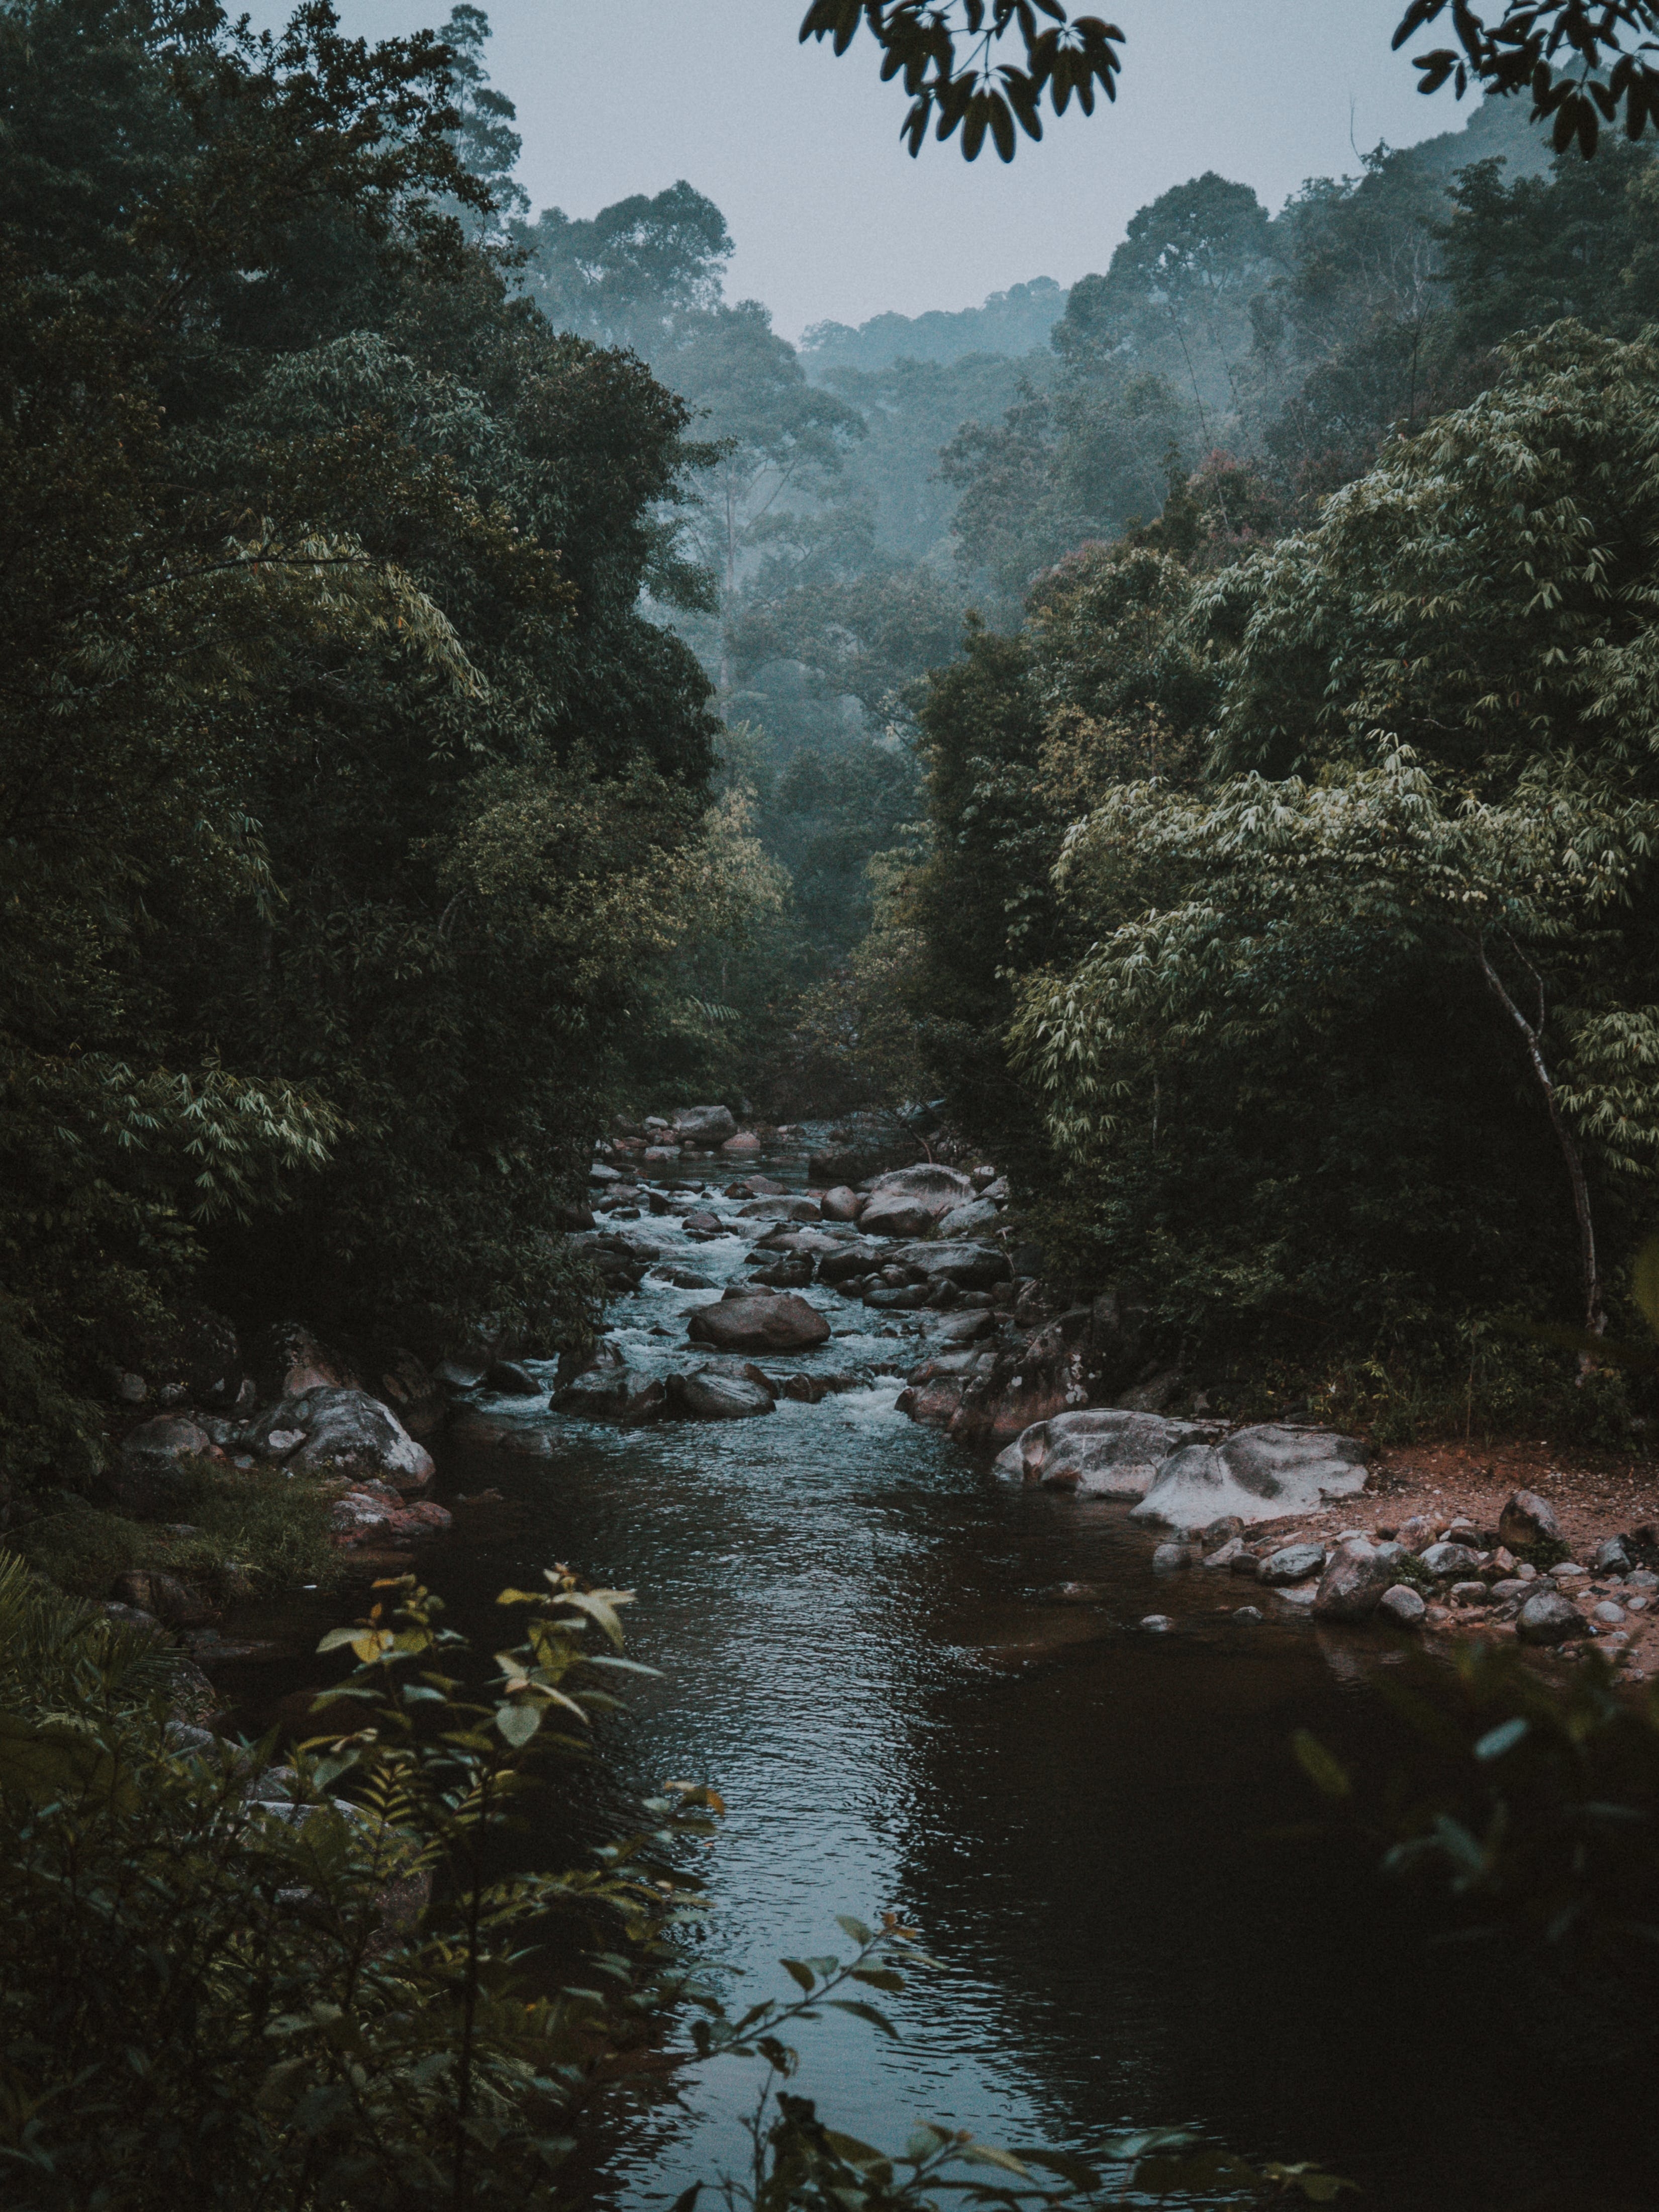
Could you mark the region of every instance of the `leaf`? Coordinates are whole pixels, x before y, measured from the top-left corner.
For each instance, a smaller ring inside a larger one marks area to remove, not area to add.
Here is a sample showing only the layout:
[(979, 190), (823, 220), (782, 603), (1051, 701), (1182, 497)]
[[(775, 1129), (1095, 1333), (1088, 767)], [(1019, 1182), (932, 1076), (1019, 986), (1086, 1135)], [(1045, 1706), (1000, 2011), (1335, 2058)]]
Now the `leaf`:
[(810, 1967), (799, 1960), (787, 1957), (781, 1959), (780, 1963), (805, 1993), (810, 1994), (817, 1985), (817, 1978)]
[(1474, 1758), (1484, 1762), (1497, 1759), (1522, 1740), (1529, 1731), (1530, 1723), (1525, 1717), (1517, 1716), (1493, 1728), (1482, 1735), (1472, 1747)]
[(502, 1738), (514, 1748), (521, 1748), (529, 1742), (541, 1727), (542, 1710), (537, 1703), (525, 1702), (502, 1704), (495, 1710), (495, 1724)]
[(874, 1941), (873, 1931), (860, 1920), (850, 1915), (836, 1914), (836, 1918), (837, 1923), (850, 1940), (862, 1947), (867, 1946)]
[(901, 2039), (897, 2030), (884, 2014), (872, 2005), (857, 2000), (833, 1999), (829, 2001), (830, 2008), (845, 2012), (865, 2021), (896, 2040)]
[(1308, 1778), (1321, 1794), (1334, 1801), (1347, 1800), (1353, 1794), (1351, 1777), (1334, 1756), (1306, 1729), (1297, 1729), (1291, 1739), (1294, 1755)]
[(325, 1653), (356, 1643), (362, 1632), (358, 1627), (342, 1627), (329, 1631), (315, 1647), (318, 1653)]

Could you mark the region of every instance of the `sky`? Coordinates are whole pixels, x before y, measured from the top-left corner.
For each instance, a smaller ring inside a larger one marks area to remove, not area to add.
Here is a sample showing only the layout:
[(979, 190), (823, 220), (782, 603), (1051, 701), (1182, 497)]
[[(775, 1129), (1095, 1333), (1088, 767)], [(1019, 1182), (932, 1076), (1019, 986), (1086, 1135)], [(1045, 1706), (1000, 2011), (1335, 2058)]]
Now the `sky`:
[[(788, 338), (819, 319), (857, 323), (881, 312), (962, 307), (1039, 274), (1067, 283), (1106, 265), (1133, 211), (1170, 186), (1210, 168), (1251, 185), (1273, 210), (1308, 176), (1357, 172), (1360, 151), (1382, 140), (1398, 147), (1460, 125), (1467, 113), (1447, 92), (1422, 98), (1408, 55), (1439, 40), (1419, 36), (1396, 55), (1389, 45), (1404, 0), (1092, 0), (1128, 34), (1117, 103), (1046, 120), (1042, 144), (1024, 141), (1011, 168), (988, 150), (970, 167), (951, 144), (929, 143), (914, 162), (900, 144), (902, 89), (879, 82), (878, 52), (864, 32), (839, 61), (828, 46), (797, 43), (802, 0), (483, 0), (495, 31), (488, 54), (493, 81), (515, 101), (525, 148), (519, 173), (532, 203), (583, 217), (632, 192), (654, 193), (684, 177), (721, 207), (736, 244), (727, 296), (763, 300)], [(336, 0), (347, 30), (378, 37), (442, 21), (450, 0)]]

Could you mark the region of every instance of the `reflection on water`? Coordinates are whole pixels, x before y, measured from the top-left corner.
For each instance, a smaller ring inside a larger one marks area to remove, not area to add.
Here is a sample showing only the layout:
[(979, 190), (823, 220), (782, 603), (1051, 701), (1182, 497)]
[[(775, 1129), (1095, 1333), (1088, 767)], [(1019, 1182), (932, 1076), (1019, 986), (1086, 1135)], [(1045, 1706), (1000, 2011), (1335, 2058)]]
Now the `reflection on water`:
[[(1485, 1953), (1443, 1945), (1436, 1910), (1382, 1885), (1364, 1853), (1269, 1835), (1309, 1809), (1285, 1742), (1298, 1724), (1363, 1757), (1389, 1756), (1388, 1729), (1351, 1644), (1323, 1645), (1310, 1623), (1235, 1625), (1237, 1583), (1187, 1576), (1174, 1601), (1121, 1507), (1012, 1491), (941, 1437), (897, 1414), (892, 1373), (848, 1394), (738, 1423), (621, 1431), (550, 1417), (536, 1401), (491, 1401), (492, 1411), (551, 1425), (552, 1462), (452, 1449), (443, 1473), (452, 1488), (505, 1492), (498, 1534), (430, 1554), (428, 1577), (467, 1607), (556, 1557), (639, 1592), (633, 1650), (663, 1670), (619, 1743), (620, 1765), (643, 1784), (677, 1775), (715, 1782), (731, 1807), (710, 1863), (711, 1951), (742, 1971), (744, 1999), (781, 1989), (778, 1955), (845, 1948), (834, 1914), (898, 1910), (946, 1966), (897, 2002), (901, 2045), (842, 2020), (802, 2031), (803, 2087), (842, 2128), (896, 2147), (917, 2116), (1012, 2143), (1040, 2140), (1083, 2149), (1118, 2127), (1190, 2123), (1249, 2153), (1322, 2160), (1401, 2212), (1512, 2212), (1650, 2172), (1653, 2103), (1601, 2030), (1553, 1992)], [(623, 2197), (651, 2203), (744, 2156), (738, 2125), (754, 2077), (733, 2064), (688, 2075), (681, 2105), (652, 2115), (620, 2174)], [(684, 1314), (709, 1296), (651, 1284), (615, 1311), (631, 1364), (684, 1362)], [(916, 1356), (914, 1340), (870, 1333), (863, 1310), (813, 1291), (843, 1336), (790, 1366), (899, 1370)], [(673, 1222), (629, 1224), (711, 1276), (734, 1273), (747, 1246), (738, 1237), (689, 1249)], [(1185, 1609), (1178, 1633), (1152, 1639), (1132, 1625), (1153, 1608)]]

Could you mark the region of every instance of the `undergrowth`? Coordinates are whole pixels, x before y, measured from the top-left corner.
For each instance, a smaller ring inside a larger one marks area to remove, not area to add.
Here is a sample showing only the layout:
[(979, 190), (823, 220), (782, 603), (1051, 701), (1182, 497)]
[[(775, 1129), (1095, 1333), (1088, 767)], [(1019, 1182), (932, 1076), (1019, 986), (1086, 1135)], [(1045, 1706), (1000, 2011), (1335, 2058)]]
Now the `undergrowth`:
[(196, 1471), (180, 1504), (181, 1520), (170, 1523), (140, 1522), (96, 1507), (72, 1492), (58, 1492), (45, 1503), (47, 1509), (17, 1529), (10, 1540), (37, 1572), (71, 1595), (105, 1596), (117, 1577), (130, 1570), (163, 1570), (205, 1585), (215, 1597), (229, 1599), (257, 1589), (286, 1588), (309, 1583), (329, 1588), (342, 1581), (345, 1563), (330, 1537), (331, 1492), (304, 1478), (276, 1469), (256, 1469), (231, 1474), (204, 1467)]

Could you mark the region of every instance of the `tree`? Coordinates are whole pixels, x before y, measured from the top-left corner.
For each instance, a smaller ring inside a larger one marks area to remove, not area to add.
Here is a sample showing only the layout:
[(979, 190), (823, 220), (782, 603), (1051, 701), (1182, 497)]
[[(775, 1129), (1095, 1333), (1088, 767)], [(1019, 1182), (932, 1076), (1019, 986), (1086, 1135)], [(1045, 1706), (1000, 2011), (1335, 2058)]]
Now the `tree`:
[(651, 198), (636, 194), (604, 209), (592, 220), (573, 220), (556, 209), (544, 210), (533, 224), (515, 224), (514, 240), (526, 257), (524, 283), (550, 325), (607, 345), (630, 347), (649, 361), (678, 341), (688, 319), (711, 313), (720, 305), (725, 266), (734, 249), (723, 216), (714, 204), (683, 180)]

